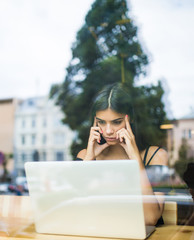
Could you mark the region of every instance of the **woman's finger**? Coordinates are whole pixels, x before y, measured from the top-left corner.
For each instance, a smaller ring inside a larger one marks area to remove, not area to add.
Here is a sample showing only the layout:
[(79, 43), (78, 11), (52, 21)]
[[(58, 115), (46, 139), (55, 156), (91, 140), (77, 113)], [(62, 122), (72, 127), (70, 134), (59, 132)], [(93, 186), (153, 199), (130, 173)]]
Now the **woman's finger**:
[(122, 134), (123, 133), (124, 134), (123, 137), (125, 134), (126, 137), (130, 137), (129, 133), (125, 128), (121, 128), (123, 129), (118, 130), (116, 134), (116, 138), (118, 139), (121, 133)]
[(94, 138), (99, 144), (100, 142), (101, 137), (99, 136), (94, 136)]
[(91, 132), (94, 132), (92, 131), (96, 132), (100, 132), (100, 127), (94, 126), (96, 127), (91, 127)]
[(120, 142), (123, 142), (124, 138), (124, 137), (121, 133), (119, 137)]
[(127, 114), (125, 117), (126, 128), (131, 135), (133, 135), (133, 132), (131, 126), (129, 122), (129, 118)]
[(94, 117), (94, 120), (93, 127), (96, 127), (97, 126), (96, 121), (96, 117)]
[(126, 114), (125, 119), (126, 128), (130, 133), (130, 127), (128, 114), (127, 116)]
[(120, 142), (121, 144), (121, 142), (126, 144), (132, 141), (133, 137), (133, 136), (130, 135), (129, 131), (126, 130), (128, 129), (122, 129), (118, 131), (117, 134), (117, 138)]
[(90, 139), (91, 141), (95, 141), (100, 142), (101, 138), (100, 134), (96, 133), (98, 134), (93, 134)]
[(99, 132), (99, 128), (97, 127), (94, 128), (94, 126), (91, 130), (91, 137), (99, 142), (101, 140), (101, 136)]
[(116, 132), (116, 138), (118, 139), (120, 134), (124, 129), (124, 131), (127, 130), (123, 128), (119, 130)]
[(125, 131), (122, 130), (118, 132), (118, 136), (117, 140), (118, 138), (120, 142), (123, 142), (125, 140), (126, 136), (126, 135)]

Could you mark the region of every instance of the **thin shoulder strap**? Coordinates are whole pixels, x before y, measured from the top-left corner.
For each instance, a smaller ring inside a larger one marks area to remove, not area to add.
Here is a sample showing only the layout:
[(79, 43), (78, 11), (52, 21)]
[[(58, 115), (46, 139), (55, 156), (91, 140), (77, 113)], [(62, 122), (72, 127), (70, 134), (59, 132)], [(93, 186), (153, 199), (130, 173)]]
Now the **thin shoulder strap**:
[(151, 161), (157, 152), (160, 148), (161, 147), (158, 147), (153, 154), (147, 163), (147, 165), (149, 165)]
[(146, 164), (146, 160), (149, 148), (150, 147), (147, 147), (145, 153), (143, 161), (145, 167)]

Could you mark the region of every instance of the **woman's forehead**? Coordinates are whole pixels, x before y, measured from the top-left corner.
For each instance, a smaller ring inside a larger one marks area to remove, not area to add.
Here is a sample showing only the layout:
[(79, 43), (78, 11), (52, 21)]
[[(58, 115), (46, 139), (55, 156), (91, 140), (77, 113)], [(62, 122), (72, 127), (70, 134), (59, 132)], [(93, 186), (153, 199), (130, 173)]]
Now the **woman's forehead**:
[(116, 112), (113, 110), (109, 108), (108, 109), (100, 111), (97, 111), (96, 113), (96, 117), (104, 120), (112, 120), (120, 118), (122, 118), (126, 115), (124, 114), (123, 114)]

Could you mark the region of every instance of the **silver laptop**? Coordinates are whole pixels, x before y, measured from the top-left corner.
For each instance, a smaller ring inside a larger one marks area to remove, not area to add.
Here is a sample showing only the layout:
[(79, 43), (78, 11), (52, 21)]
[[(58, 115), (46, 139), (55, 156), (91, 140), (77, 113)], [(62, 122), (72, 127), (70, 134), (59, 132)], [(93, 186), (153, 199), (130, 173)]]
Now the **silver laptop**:
[(138, 163), (134, 160), (106, 160), (102, 161), (90, 161), (38, 162), (26, 162), (25, 168), (30, 196), (34, 211), (34, 218), (36, 231), (40, 233), (71, 235), (102, 237), (144, 239), (152, 233), (155, 227), (150, 226), (146, 229), (144, 218), (140, 181), (140, 176)]

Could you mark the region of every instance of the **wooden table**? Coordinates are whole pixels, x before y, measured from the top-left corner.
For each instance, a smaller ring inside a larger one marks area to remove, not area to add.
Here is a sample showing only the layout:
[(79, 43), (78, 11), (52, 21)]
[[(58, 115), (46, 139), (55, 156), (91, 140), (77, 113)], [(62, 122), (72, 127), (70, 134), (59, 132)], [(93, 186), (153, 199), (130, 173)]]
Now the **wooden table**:
[[(17, 240), (21, 239), (22, 240), (28, 239), (49, 240), (99, 240), (107, 240), (107, 238), (81, 237), (77, 236), (66, 236), (56, 235), (40, 234), (36, 233), (35, 228), (33, 222), (31, 222), (27, 219), (19, 218), (1, 218), (0, 221), (0, 240), (7, 240), (5, 239)], [(156, 228), (155, 232), (147, 239), (152, 240), (193, 240), (194, 238), (194, 226), (169, 225), (169, 226), (165, 225), (164, 226)]]
[[(32, 215), (30, 203), (28, 197), (4, 196), (0, 196), (0, 240), (8, 240), (6, 239), (15, 240), (28, 240), (32, 239), (43, 240), (98, 240), (107, 240), (111, 238), (81, 237), (77, 236), (66, 236), (58, 235), (40, 234), (36, 233)], [(164, 226), (156, 228), (155, 232), (147, 240), (194, 240), (194, 226), (169, 225), (164, 225)]]

